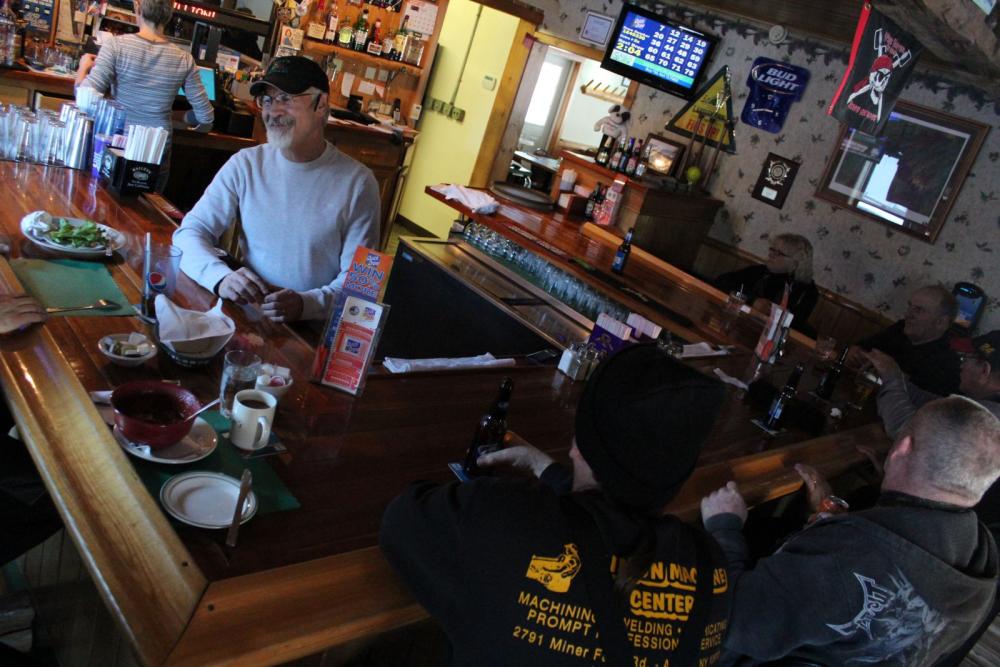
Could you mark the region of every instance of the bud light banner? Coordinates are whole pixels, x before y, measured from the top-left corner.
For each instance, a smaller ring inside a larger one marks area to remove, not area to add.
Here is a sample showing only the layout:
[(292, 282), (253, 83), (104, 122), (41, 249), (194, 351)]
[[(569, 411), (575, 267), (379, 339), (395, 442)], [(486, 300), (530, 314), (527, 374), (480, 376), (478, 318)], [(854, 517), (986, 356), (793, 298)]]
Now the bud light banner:
[(772, 133), (777, 133), (781, 130), (793, 103), (801, 99), (811, 74), (807, 69), (764, 57), (758, 57), (753, 63), (747, 81), (749, 94), (741, 115), (741, 120), (747, 125)]
[(887, 120), (923, 49), (917, 40), (886, 17), (873, 10), (866, 1), (855, 33), (847, 71), (828, 109), (828, 114), (860, 132), (871, 135), (879, 134)]

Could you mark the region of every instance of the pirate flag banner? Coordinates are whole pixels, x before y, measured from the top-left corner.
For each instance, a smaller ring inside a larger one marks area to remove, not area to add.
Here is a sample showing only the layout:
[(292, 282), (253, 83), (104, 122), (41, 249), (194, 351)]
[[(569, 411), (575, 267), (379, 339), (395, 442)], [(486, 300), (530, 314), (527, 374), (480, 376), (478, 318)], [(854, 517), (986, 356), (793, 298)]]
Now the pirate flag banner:
[(876, 135), (881, 131), (910, 75), (923, 48), (914, 37), (904, 31), (888, 18), (873, 10), (866, 1), (855, 33), (847, 71), (828, 109), (828, 114), (862, 133)]

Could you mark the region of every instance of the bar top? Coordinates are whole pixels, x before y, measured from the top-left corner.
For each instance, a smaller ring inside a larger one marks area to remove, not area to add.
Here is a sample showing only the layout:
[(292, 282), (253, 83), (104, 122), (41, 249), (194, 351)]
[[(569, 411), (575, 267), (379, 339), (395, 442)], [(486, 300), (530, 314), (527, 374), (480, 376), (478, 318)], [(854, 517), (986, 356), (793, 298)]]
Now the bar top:
[[(395, 376), (374, 374), (358, 399), (306, 381), (314, 353), (306, 331), (254, 321), (253, 313), (226, 303), (243, 343), (256, 349), (264, 359), (291, 368), (296, 383), (280, 404), (275, 429), (289, 451), (265, 460), (302, 506), (298, 509), (258, 515), (243, 527), (237, 549), (224, 548), (224, 533), (172, 524), (132, 471), (132, 462), (112, 437), (83, 390), (109, 389), (133, 378), (156, 377), (178, 380), (204, 400), (217, 394), (221, 358), (205, 369), (178, 368), (163, 355), (136, 370), (113, 366), (97, 351), (97, 340), (109, 333), (151, 330), (133, 317), (59, 317), (4, 339), (0, 348), (0, 380), (27, 444), (98, 587), (148, 662), (159, 663), (181, 631), (191, 640), (173, 648), (191, 664), (204, 664), (204, 650), (255, 658), (246, 664), (287, 659), (418, 619), (423, 613), (395, 582), (374, 546), (383, 507), (412, 479), (450, 480), (446, 462), (459, 460), (504, 374), (514, 377), (515, 391), (508, 418), (513, 430), (563, 461), (572, 439), (574, 407), (581, 387), (548, 365)], [(789, 463), (805, 460), (831, 476), (862, 460), (853, 447), (860, 442), (877, 445), (885, 439), (870, 413), (843, 420), (839, 431), (824, 436), (794, 424), (772, 439), (748, 423), (762, 408), (733, 395), (694, 475), (670, 508), (681, 516), (695, 518), (701, 496), (733, 478), (741, 483), (751, 504), (791, 492), (801, 485)], [(0, 213), (0, 229), (12, 239), (12, 257), (48, 257), (20, 233), (19, 219), (40, 208), (55, 215), (92, 218), (125, 234), (128, 243), (106, 266), (130, 302), (139, 301), (142, 236), (149, 231), (157, 241), (168, 242), (174, 227), (140, 200), (116, 200), (85, 173), (0, 161), (0, 196), (9, 203)], [(279, 598), (288, 610), (257, 639), (219, 644), (220, 625), (242, 637)], [(175, 300), (182, 306), (206, 310), (214, 300), (212, 295), (181, 275)], [(735, 376), (748, 365), (746, 354), (700, 362), (706, 372), (717, 365)], [(597, 264), (606, 260), (601, 244), (583, 239), (579, 250)], [(6, 262), (0, 262), (0, 288), (9, 294), (20, 289)], [(217, 614), (223, 599), (245, 609), (245, 614)], [(347, 581), (377, 581), (363, 597)]]

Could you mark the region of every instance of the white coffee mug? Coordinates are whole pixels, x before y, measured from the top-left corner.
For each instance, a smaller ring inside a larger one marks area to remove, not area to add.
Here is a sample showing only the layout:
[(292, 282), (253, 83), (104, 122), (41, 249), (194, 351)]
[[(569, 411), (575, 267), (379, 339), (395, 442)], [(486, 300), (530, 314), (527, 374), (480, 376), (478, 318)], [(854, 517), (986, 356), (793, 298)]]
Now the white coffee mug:
[(253, 389), (247, 389), (236, 393), (234, 400), (231, 421), (230, 440), (236, 446), (242, 449), (251, 451), (261, 449), (268, 444), (277, 401), (275, 397), (265, 392)]

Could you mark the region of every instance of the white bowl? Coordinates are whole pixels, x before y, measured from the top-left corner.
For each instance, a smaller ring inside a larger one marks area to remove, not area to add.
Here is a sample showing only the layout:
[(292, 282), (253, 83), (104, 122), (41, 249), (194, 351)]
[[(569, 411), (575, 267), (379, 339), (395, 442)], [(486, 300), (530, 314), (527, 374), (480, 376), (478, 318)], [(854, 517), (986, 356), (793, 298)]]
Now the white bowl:
[(285, 395), (292, 386), (293, 381), (290, 377), (284, 385), (273, 386), (263, 382), (265, 375), (258, 375), (255, 385), (255, 389), (272, 395), (279, 400)]
[(113, 334), (102, 337), (98, 342), (98, 348), (100, 352), (115, 364), (124, 367), (136, 367), (155, 357), (157, 352), (156, 345), (146, 337), (146, 342), (151, 346), (151, 350), (146, 355), (140, 356), (124, 356), (113, 353), (111, 350), (115, 342), (128, 340), (132, 333), (122, 333), (120, 334)]

